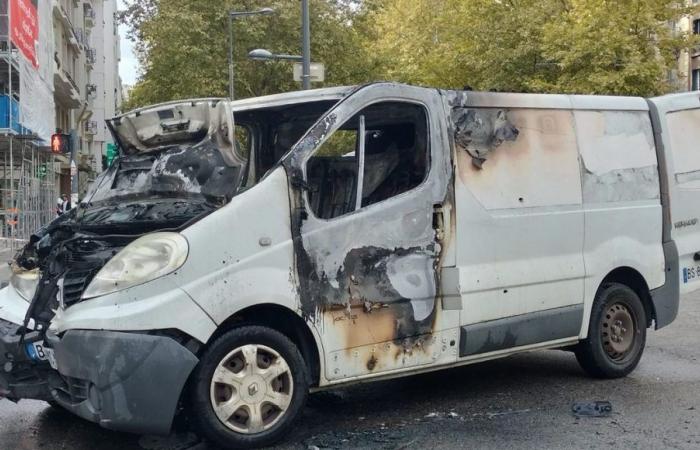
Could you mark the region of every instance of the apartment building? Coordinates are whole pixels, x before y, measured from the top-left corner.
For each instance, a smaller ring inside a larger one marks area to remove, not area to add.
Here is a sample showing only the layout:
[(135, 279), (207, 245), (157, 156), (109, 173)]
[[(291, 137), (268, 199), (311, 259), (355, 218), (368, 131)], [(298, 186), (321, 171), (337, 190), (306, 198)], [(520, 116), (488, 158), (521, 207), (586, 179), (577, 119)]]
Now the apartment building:
[[(700, 45), (690, 51), (681, 52), (678, 61), (678, 68), (669, 74), (669, 80), (677, 91), (700, 90)], [(700, 35), (700, 12), (690, 17), (683, 17), (671, 25), (677, 33), (691, 33), (696, 35)], [(686, 0), (688, 5), (700, 7), (700, 0)]]
[[(104, 125), (104, 119), (115, 115), (121, 102), (121, 90), (118, 68), (120, 58), (119, 39), (115, 17), (118, 0), (0, 0), (0, 238), (22, 239), (55, 217), (58, 195), (72, 193), (71, 180), (78, 180), (78, 197), (84, 193), (88, 185), (102, 169), (103, 156), (112, 140)], [(69, 134), (77, 154), (73, 165), (69, 155), (51, 153), (49, 140), (56, 130)]]
[[(117, 0), (52, 0), (56, 71), (54, 76), (56, 119), (56, 127), (75, 136), (73, 142), (79, 149), (79, 157), (75, 162), (78, 173), (79, 193), (84, 193), (88, 185), (102, 169), (102, 157), (106, 152), (106, 145), (112, 142), (103, 120), (115, 115), (121, 101), (121, 92), (118, 68), (120, 58), (119, 37), (115, 17)], [(71, 168), (67, 161), (61, 172), (61, 192), (70, 192)]]

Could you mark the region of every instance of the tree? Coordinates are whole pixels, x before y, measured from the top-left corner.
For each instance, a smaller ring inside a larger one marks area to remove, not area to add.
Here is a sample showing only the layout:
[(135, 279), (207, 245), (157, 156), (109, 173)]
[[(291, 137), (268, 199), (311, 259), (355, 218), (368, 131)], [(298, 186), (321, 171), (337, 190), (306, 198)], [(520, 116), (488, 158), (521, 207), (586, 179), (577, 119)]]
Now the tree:
[[(143, 73), (131, 92), (127, 108), (181, 98), (216, 96), (228, 96), (228, 63), (227, 12), (231, 10), (255, 10), (261, 6), (259, 1), (243, 0), (223, 2), (216, 0), (149, 0), (131, 2), (122, 17), (123, 22), (131, 24), (130, 36), (138, 42), (137, 50)], [(296, 0), (271, 0), (265, 3), (277, 12), (272, 16), (244, 18), (234, 21), (235, 33), (236, 90), (238, 98), (298, 89), (298, 84), (292, 80), (292, 66), (287, 62), (260, 62), (247, 60), (247, 53), (254, 48), (263, 47), (279, 53), (300, 54), (300, 2)], [(370, 62), (364, 55), (365, 47), (353, 23), (357, 8), (340, 0), (311, 0), (312, 16), (312, 59), (325, 63), (327, 84), (336, 85), (367, 79), (371, 71)]]
[(688, 34), (675, 34), (668, 23), (690, 13), (690, 9), (679, 5), (676, 0), (384, 0), (383, 5), (373, 11), (374, 39), (370, 45), (378, 54), (386, 77), (408, 82), (458, 88), (468, 86), (481, 90), (652, 95), (668, 91), (667, 72), (675, 66), (678, 53), (698, 42)]
[[(466, 86), (481, 90), (601, 94), (653, 95), (670, 91), (667, 74), (674, 68), (680, 52), (700, 43), (695, 35), (675, 33), (669, 24), (693, 12), (679, 0), (311, 0), (313, 60), (326, 63), (326, 85), (355, 84), (381, 79), (460, 89)], [(227, 10), (253, 10), (262, 6), (260, 0), (131, 0), (121, 20), (130, 25), (143, 71), (131, 94), (128, 107), (187, 97), (227, 96)], [(241, 97), (295, 90), (300, 86), (291, 79), (291, 64), (284, 62), (261, 63), (246, 59), (250, 49), (261, 47), (280, 53), (300, 53), (300, 0), (270, 0), (263, 3), (276, 9), (274, 16), (245, 18), (235, 21), (236, 93)]]
[(546, 24), (543, 30), (544, 42), (542, 50), (544, 57), (556, 64), (557, 82), (542, 85), (541, 89), (598, 94), (608, 93), (646, 96), (665, 93), (674, 89), (668, 82), (668, 72), (676, 67), (680, 52), (697, 44), (697, 39), (688, 34), (676, 33), (670, 24), (691, 13), (693, 8), (681, 7), (676, 0), (569, 0), (557, 21)]

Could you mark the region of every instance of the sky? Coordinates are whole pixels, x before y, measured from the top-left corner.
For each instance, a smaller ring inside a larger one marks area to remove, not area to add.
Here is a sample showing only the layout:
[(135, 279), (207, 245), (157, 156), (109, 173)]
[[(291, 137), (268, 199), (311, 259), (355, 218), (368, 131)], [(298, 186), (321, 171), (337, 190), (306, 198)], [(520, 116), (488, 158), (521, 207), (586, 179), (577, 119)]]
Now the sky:
[[(119, 72), (124, 85), (131, 85), (135, 84), (139, 65), (134, 53), (133, 44), (130, 40), (126, 38), (127, 30), (125, 25), (119, 25), (121, 56), (121, 60), (119, 68)], [(118, 10), (126, 9), (124, 0), (118, 0)]]

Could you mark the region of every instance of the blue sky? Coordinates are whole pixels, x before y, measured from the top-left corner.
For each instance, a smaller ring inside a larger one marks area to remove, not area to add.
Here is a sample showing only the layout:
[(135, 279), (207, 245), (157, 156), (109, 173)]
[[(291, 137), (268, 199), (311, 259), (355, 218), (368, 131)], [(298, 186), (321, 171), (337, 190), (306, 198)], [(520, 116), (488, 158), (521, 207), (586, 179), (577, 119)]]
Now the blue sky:
[[(121, 60), (119, 70), (120, 75), (122, 79), (122, 83), (126, 85), (132, 85), (136, 82), (136, 78), (138, 69), (138, 63), (134, 54), (132, 42), (126, 38), (127, 29), (125, 25), (120, 25), (119, 27), (121, 55)], [(125, 4), (124, 0), (118, 0), (118, 9), (122, 10), (125, 8)]]

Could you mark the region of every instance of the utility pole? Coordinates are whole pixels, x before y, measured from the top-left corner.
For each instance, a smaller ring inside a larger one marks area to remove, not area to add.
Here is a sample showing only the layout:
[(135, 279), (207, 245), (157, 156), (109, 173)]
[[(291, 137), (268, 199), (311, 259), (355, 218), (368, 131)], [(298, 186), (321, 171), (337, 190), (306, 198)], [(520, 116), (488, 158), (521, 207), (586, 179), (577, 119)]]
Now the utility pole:
[(70, 200), (71, 198), (71, 206), (76, 207), (79, 202), (79, 174), (77, 162), (79, 154), (80, 137), (76, 129), (70, 129), (70, 136), (71, 149), (70, 156), (70, 169), (71, 191)]
[(311, 76), (310, 72), (311, 60), (310, 35), (310, 25), (309, 4), (309, 0), (301, 0), (302, 10), (302, 87), (306, 90), (311, 88)]
[(234, 46), (233, 37), (233, 18), (230, 12), (228, 14), (228, 26), (229, 48), (228, 60), (229, 70), (229, 99), (234, 101), (234, 65), (233, 44)]

